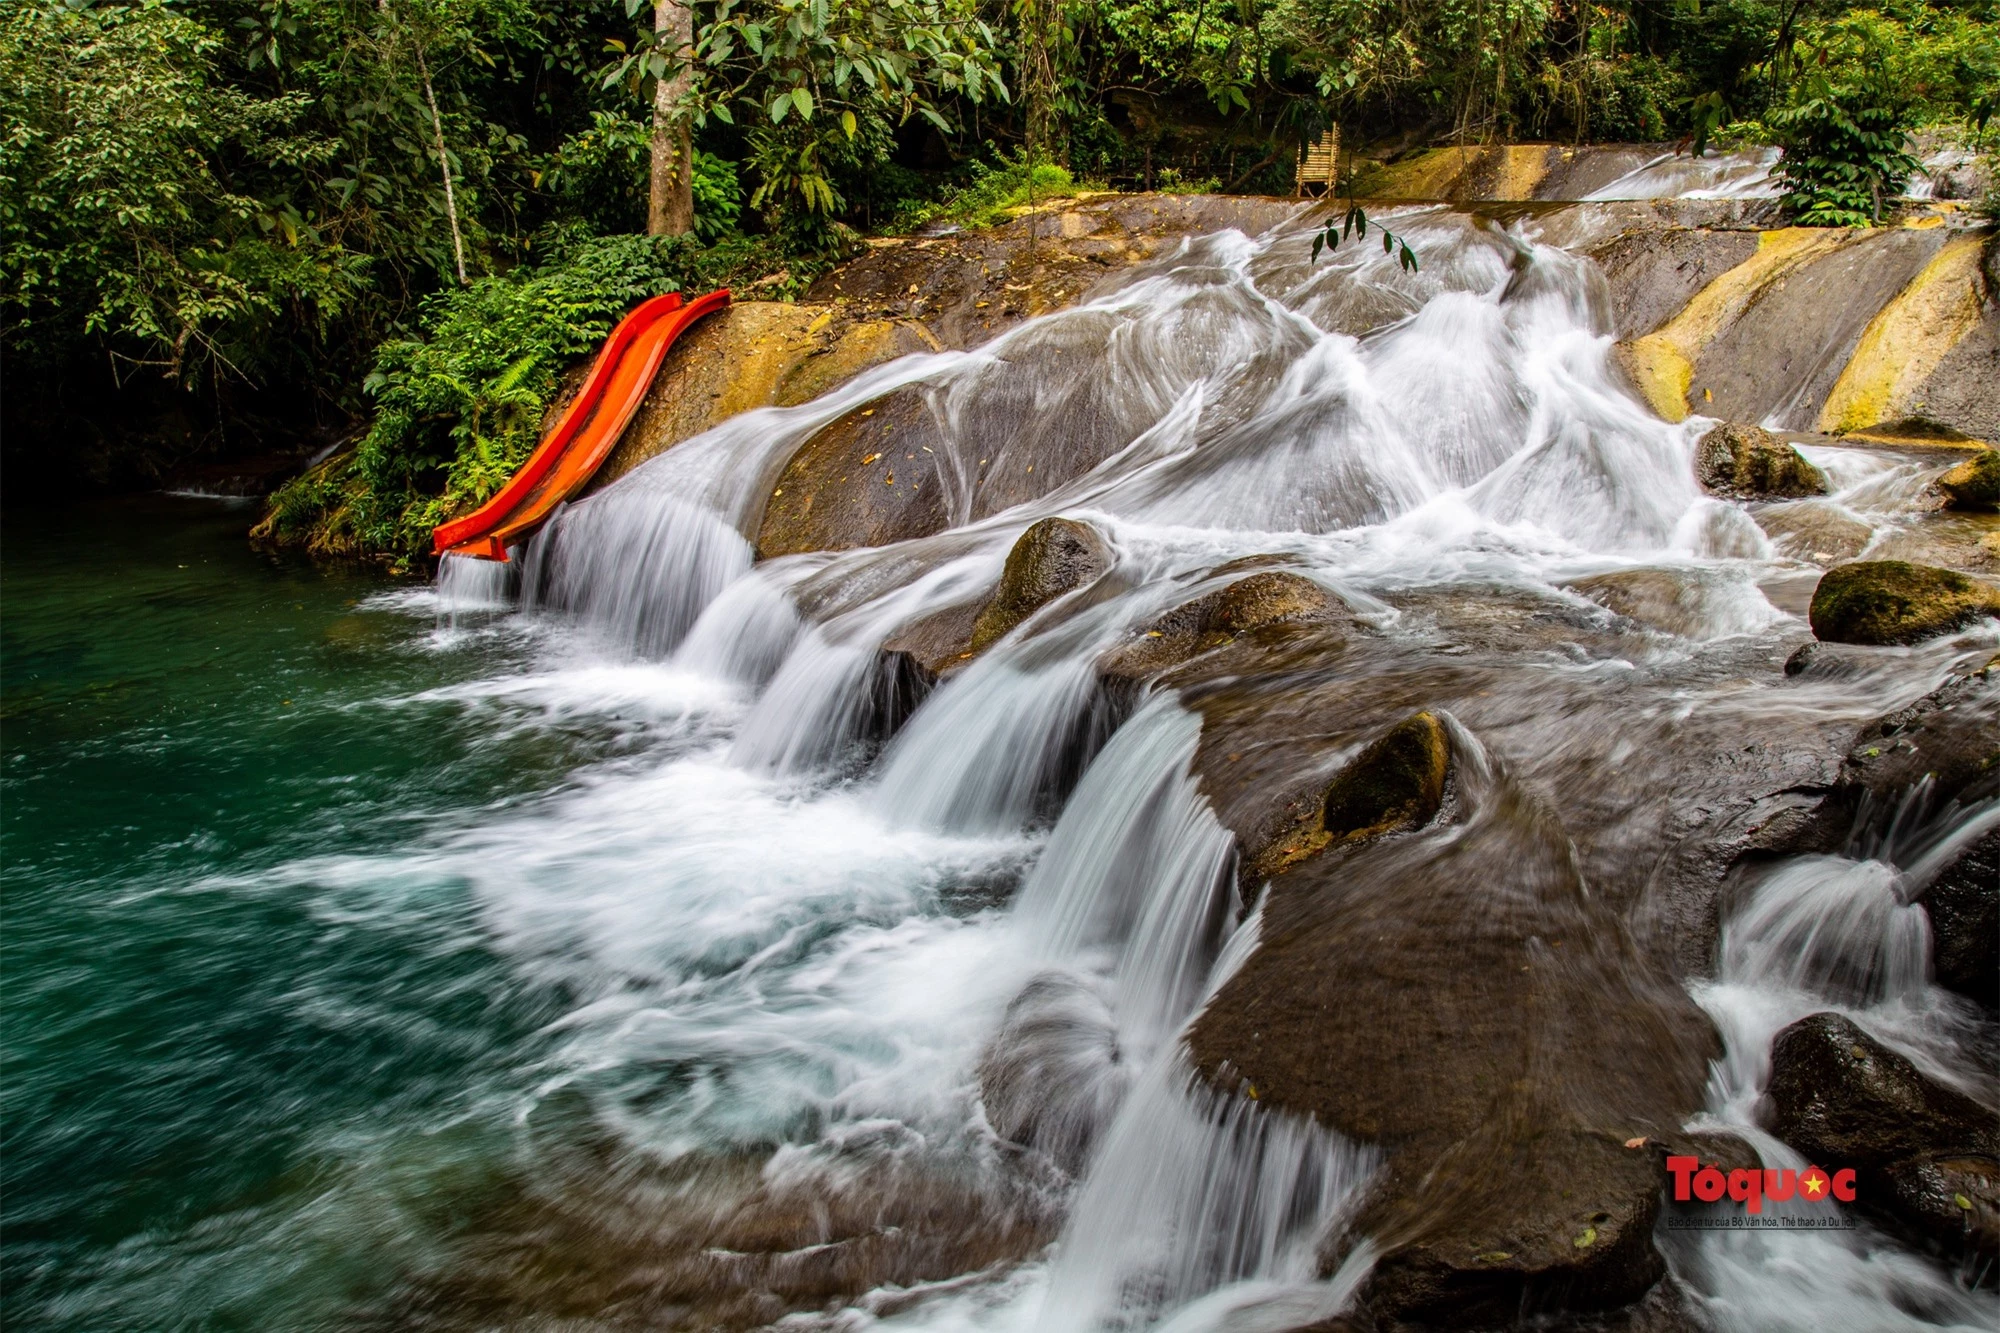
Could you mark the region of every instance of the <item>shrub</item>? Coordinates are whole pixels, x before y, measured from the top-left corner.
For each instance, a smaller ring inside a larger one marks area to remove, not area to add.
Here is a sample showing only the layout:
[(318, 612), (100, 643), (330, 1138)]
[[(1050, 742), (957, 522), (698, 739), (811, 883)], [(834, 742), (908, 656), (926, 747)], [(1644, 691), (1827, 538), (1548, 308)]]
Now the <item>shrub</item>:
[(776, 266), (769, 242), (744, 240), (704, 249), (692, 237), (558, 237), (543, 264), (438, 294), (422, 308), (421, 335), (383, 343), (366, 386), (378, 405), (372, 425), (356, 447), (280, 489), (259, 534), (332, 554), (389, 553), (407, 558), (427, 551), (432, 527), (485, 501), (504, 484), (538, 442), (542, 421), (565, 368), (593, 354), (618, 320), (640, 301), (663, 292), (724, 286), (733, 275)]
[(1908, 127), (1905, 108), (1890, 100), (1859, 89), (1840, 93), (1825, 91), (1772, 114), (1768, 122), (1784, 151), (1777, 170), (1788, 187), (1783, 203), (1807, 226), (1868, 226), (1880, 221), (1883, 198), (1893, 198), (1919, 163), (1907, 150)]

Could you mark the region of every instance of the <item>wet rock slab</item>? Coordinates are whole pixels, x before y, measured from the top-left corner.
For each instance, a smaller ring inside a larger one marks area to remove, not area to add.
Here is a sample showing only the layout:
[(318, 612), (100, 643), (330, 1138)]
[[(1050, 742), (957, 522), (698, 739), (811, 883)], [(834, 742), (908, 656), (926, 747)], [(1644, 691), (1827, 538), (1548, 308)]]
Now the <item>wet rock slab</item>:
[[(1437, 717), (1413, 719), (1376, 740), (1329, 784), (1317, 816), (1326, 850), (1308, 850), (1272, 879), (1259, 945), (1189, 1030), (1195, 1066), (1214, 1081), (1390, 1150), (1387, 1175), (1355, 1224), (1386, 1247), (1363, 1298), (1376, 1319), (1473, 1325), (1539, 1311), (1608, 1309), (1640, 1301), (1665, 1271), (1651, 1238), (1660, 1198), (1661, 1164), (1647, 1146), (1671, 1137), (1697, 1105), (1714, 1034), (1683, 992), (1641, 955), (1619, 921), (1587, 892), (1559, 821), (1463, 733)], [(1425, 737), (1451, 736), (1450, 774), (1438, 793)]]
[(1773, 1132), (1827, 1170), (1856, 1169), (1856, 1206), (1951, 1254), (2000, 1259), (2000, 1111), (1931, 1078), (1841, 1014), (1825, 1013), (1808, 1016), (1779, 1033), (1773, 1043), (1770, 1096)]

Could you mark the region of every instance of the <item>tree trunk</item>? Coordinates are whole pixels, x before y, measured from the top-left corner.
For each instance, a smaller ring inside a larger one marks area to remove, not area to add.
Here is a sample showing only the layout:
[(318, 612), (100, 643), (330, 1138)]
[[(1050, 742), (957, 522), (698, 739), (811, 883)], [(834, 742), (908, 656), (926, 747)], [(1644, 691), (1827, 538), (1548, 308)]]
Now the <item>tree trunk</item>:
[(672, 0), (655, 0), (656, 47), (682, 63), (678, 73), (656, 82), (651, 148), (648, 234), (681, 235), (692, 232), (694, 225), (691, 130), (684, 117), (676, 123), (674, 113), (688, 92), (691, 82), (691, 69), (686, 63), (693, 41), (693, 14), (689, 5)]
[(457, 210), (449, 159), (443, 134), (441, 120), (433, 90), (432, 82), (422, 48), (417, 46), (417, 58), (427, 104), (433, 124), (435, 145), (443, 180), (444, 195), (452, 239), (457, 279), (461, 287), (468, 283), (463, 241)]

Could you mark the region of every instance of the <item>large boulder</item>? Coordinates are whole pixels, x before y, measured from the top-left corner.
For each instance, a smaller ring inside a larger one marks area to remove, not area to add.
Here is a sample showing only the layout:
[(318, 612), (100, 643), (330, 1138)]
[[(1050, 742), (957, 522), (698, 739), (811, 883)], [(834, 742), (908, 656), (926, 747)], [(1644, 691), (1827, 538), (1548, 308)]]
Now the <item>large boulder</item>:
[(1932, 881), (1919, 900), (1931, 923), (1935, 980), (1938, 984), (1975, 1000), (1989, 1010), (2000, 1008), (2000, 831), (1996, 830), (1963, 852)]
[(2000, 1113), (1922, 1073), (1911, 1061), (1876, 1040), (1843, 1014), (1812, 1014), (1780, 1032), (1773, 1044), (1769, 1092), (1773, 1132), (1815, 1163), (1833, 1172), (1848, 1166), (1856, 1170), (1856, 1206), (1950, 1252), (1995, 1257), (2000, 1212)]
[(1505, 1324), (1559, 1310), (1602, 1310), (1641, 1301), (1665, 1271), (1653, 1244), (1664, 1173), (1656, 1151), (1699, 1105), (1714, 1034), (1685, 992), (1638, 954), (1617, 916), (1585, 889), (1567, 832), (1490, 754), (1461, 752), (1460, 733), (1434, 711), (1404, 720), (1321, 786), (1316, 847), (1280, 836), (1290, 855), (1245, 846), (1272, 869), (1258, 945), (1188, 1029), (1192, 1064), (1208, 1081), (1385, 1149), (1386, 1167), (1349, 1234), (1374, 1236), (1384, 1251), (1361, 1296), (1366, 1316), (1381, 1326)]
[(1958, 630), (1985, 616), (2000, 615), (2000, 592), (1987, 584), (1950, 570), (1890, 560), (1857, 562), (1836, 567), (1823, 575), (1812, 597), (1808, 619), (1817, 639), (1865, 645), (1905, 645)]
[(1982, 450), (1945, 473), (1937, 482), (1937, 488), (1948, 509), (1988, 512), (2000, 510), (2000, 451), (1990, 447)]
[(1344, 605), (1322, 586), (1295, 572), (1275, 570), (1253, 574), (1215, 592), (1176, 607), (1142, 628), (1129, 640), (1104, 655), (1099, 670), (1113, 679), (1136, 680), (1147, 678), (1236, 640), (1239, 636), (1274, 627), (1295, 628), (1327, 626), (1349, 621)]
[(1810, 1015), (1782, 1030), (1773, 1041), (1770, 1095), (1773, 1132), (1814, 1161), (1827, 1166), (1880, 1167), (1895, 1161), (1945, 1151), (1992, 1154), (2000, 1150), (2000, 1116), (1970, 1097), (1926, 1076), (1907, 1058), (1883, 1045), (1843, 1014), (1827, 1012)]
[(1008, 555), (999, 585), (973, 624), (969, 647), (975, 655), (1004, 637), (1050, 601), (1095, 581), (1111, 565), (1111, 553), (1103, 538), (1089, 524), (1065, 518), (1048, 518), (1035, 523), (1019, 538)]
[(1758, 426), (1727, 422), (1709, 430), (1696, 448), (1696, 474), (1705, 491), (1721, 497), (1748, 500), (1802, 497), (1823, 494), (1829, 489), (1824, 475), (1785, 441)]
[(922, 392), (910, 387), (851, 410), (811, 435), (792, 456), (767, 499), (756, 542), (760, 560), (811, 551), (840, 551), (932, 535), (950, 525), (950, 511), (937, 460), (944, 440)]

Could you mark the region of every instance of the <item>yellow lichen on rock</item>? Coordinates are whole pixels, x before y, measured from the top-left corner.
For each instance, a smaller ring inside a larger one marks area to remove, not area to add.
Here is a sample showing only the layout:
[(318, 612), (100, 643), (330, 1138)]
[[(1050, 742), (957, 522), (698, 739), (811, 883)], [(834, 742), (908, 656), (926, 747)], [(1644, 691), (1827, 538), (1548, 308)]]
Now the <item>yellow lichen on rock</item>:
[(1550, 154), (1547, 146), (1536, 144), (1506, 145), (1501, 151), (1494, 184), (1484, 197), (1506, 201), (1525, 201), (1533, 198), (1535, 189), (1548, 173)]
[(1657, 414), (1669, 422), (1683, 421), (1690, 413), (1688, 396), (1701, 352), (1748, 309), (1764, 290), (1794, 270), (1839, 248), (1848, 238), (1841, 230), (1814, 228), (1787, 228), (1760, 233), (1758, 248), (1749, 258), (1710, 282), (1664, 327), (1621, 346), (1622, 360), (1636, 387)]
[(1547, 175), (1554, 150), (1546, 144), (1514, 144), (1495, 146), (1460, 146), (1437, 148), (1370, 173), (1360, 194), (1381, 199), (1518, 201), (1532, 199), (1534, 190)]
[(1869, 324), (1822, 409), (1816, 428), (1825, 433), (1846, 433), (1912, 415), (1912, 397), (1944, 359), (1979, 324), (1981, 307), (1980, 236), (1965, 235), (1952, 239)]

